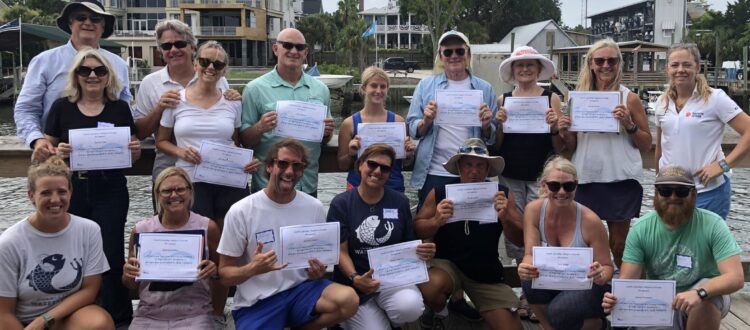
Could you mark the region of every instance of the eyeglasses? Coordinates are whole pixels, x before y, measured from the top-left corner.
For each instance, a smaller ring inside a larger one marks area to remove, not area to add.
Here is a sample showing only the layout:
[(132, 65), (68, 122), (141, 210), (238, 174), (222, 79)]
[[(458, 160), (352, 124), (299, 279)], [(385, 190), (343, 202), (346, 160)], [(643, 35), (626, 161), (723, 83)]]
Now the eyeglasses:
[(371, 160), (367, 160), (366, 163), (367, 167), (371, 170), (374, 170), (379, 167), (382, 173), (390, 173), (391, 169), (391, 166), (383, 164), (381, 164), (375, 161)]
[(456, 55), (460, 57), (465, 55), (466, 53), (466, 49), (462, 47), (458, 48), (454, 48), (456, 49), (448, 48), (444, 49), (442, 52), (443, 56), (446, 57), (451, 57), (455, 51)]
[(182, 195), (191, 190), (192, 189), (188, 186), (182, 186), (184, 187), (179, 187), (168, 189), (163, 189), (159, 191), (159, 194), (163, 197), (170, 197), (173, 193), (177, 193), (178, 195)]
[(200, 66), (206, 68), (208, 68), (212, 63), (215, 70), (221, 70), (227, 65), (225, 64), (227, 63), (216, 60), (217, 61), (211, 61), (211, 60), (207, 58), (203, 58), (199, 57), (197, 60)]
[(103, 21), (103, 16), (96, 14), (79, 14), (75, 16), (72, 18), (76, 21), (80, 22), (84, 22), (88, 19), (93, 23), (99, 23)]
[(76, 68), (76, 74), (81, 77), (89, 77), (92, 71), (93, 71), (96, 76), (98, 77), (102, 77), (108, 74), (108, 70), (105, 66), (101, 65), (103, 66), (98, 66), (93, 68), (85, 66), (80, 66)]
[(307, 45), (303, 43), (299, 44), (289, 42), (281, 41), (277, 41), (277, 43), (281, 44), (283, 48), (287, 50), (291, 50), (292, 48), (296, 48), (297, 51), (300, 52), (306, 49)]
[(303, 171), (306, 167), (307, 164), (303, 162), (282, 160), (276, 159), (274, 159), (274, 162), (277, 167), (283, 171), (285, 171), (291, 164), (293, 171), (298, 172)]
[(183, 40), (177, 40), (179, 41), (171, 42), (165, 42), (160, 44), (159, 47), (164, 51), (168, 51), (172, 49), (172, 47), (175, 47), (179, 49), (185, 48), (188, 44), (188, 42)]
[(459, 153), (465, 154), (474, 152), (473, 153), (481, 155), (484, 155), (488, 153), (486, 149), (482, 147), (476, 146), (461, 146), (459, 149)]
[(545, 183), (548, 189), (552, 192), (557, 193), (561, 188), (566, 192), (572, 192), (576, 189), (577, 185), (576, 181), (561, 182), (553, 181), (545, 181)]
[(692, 189), (693, 188), (687, 187), (657, 187), (656, 189), (659, 195), (663, 197), (669, 197), (673, 195), (673, 191), (678, 198), (683, 198), (687, 197), (690, 193)]
[(593, 62), (598, 66), (602, 66), (605, 62), (610, 66), (614, 66), (618, 64), (619, 62), (619, 58), (613, 57), (615, 58), (610, 58), (596, 57), (598, 58), (593, 58)]

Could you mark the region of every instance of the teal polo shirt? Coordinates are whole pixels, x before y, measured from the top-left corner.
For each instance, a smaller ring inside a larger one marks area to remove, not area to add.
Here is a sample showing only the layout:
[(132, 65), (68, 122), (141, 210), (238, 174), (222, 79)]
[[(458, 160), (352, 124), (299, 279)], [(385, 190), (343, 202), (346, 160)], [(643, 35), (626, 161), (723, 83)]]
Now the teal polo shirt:
[[(294, 86), (282, 78), (275, 69), (248, 83), (243, 91), (242, 100), (242, 130), (249, 128), (258, 122), (264, 113), (276, 110), (276, 103), (280, 100), (294, 100), (322, 104), (329, 107), (330, 101), (330, 92), (326, 85), (313, 77), (303, 73), (301, 78)], [(319, 160), (322, 145), (320, 142), (298, 141), (307, 147), (309, 164), (305, 170), (301, 179), (296, 188), (307, 193), (316, 193), (319, 167)], [(284, 138), (275, 135), (270, 131), (263, 134), (259, 143), (253, 148), (255, 157), (261, 161), (261, 166), (257, 173), (252, 176), (251, 191), (255, 192), (264, 188), (267, 184), (268, 180), (265, 169), (265, 158), (270, 148)], [(327, 117), (331, 117), (330, 107), (327, 109)]]

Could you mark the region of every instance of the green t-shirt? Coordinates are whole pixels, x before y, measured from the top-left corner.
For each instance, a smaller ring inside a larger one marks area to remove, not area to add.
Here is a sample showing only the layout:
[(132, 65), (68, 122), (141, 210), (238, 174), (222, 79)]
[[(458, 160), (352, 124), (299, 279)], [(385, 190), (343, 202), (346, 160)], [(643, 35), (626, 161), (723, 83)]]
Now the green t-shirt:
[(670, 280), (675, 280), (678, 292), (687, 290), (699, 280), (703, 278), (712, 278), (720, 275), (717, 263), (729, 257), (740, 254), (741, 250), (722, 218), (712, 212), (697, 208), (692, 218), (688, 223), (675, 230), (670, 230), (661, 220), (656, 211), (652, 211), (641, 217), (637, 221), (632, 227), (627, 237), (623, 258), (624, 262), (644, 266), (647, 279)]
[[(304, 73), (299, 81), (294, 86), (282, 79), (275, 69), (248, 83), (242, 94), (242, 131), (258, 122), (264, 113), (276, 110), (276, 103), (280, 100), (289, 100), (309, 102), (329, 106), (330, 102), (330, 92), (325, 84)], [(307, 193), (315, 193), (317, 189), (318, 172), (321, 149), (321, 142), (298, 141), (307, 147), (308, 153), (308, 166), (305, 170), (301, 179), (296, 188)], [(255, 192), (264, 188), (267, 184), (267, 178), (265, 170), (264, 161), (270, 148), (284, 138), (275, 135), (271, 132), (265, 132), (257, 145), (253, 148), (255, 157), (261, 161), (261, 166), (256, 174), (252, 175), (252, 183), (251, 190)], [(331, 117), (330, 106), (326, 117)]]

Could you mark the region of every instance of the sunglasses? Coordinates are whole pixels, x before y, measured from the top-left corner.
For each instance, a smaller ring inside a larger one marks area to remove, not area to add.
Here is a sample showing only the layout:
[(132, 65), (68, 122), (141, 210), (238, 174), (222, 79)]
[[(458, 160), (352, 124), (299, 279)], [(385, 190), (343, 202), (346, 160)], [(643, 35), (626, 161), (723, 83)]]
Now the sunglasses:
[(481, 155), (485, 155), (488, 154), (487, 149), (477, 146), (461, 146), (459, 149), (459, 153), (464, 153), (462, 154), (470, 153), (474, 152), (473, 153)]
[(188, 186), (183, 186), (185, 187), (180, 187), (168, 189), (163, 189), (159, 191), (159, 194), (163, 197), (170, 197), (173, 193), (177, 193), (178, 195), (182, 195), (191, 190), (192, 189)]
[(80, 14), (73, 17), (74, 20), (80, 22), (84, 22), (88, 19), (93, 23), (99, 23), (103, 21), (103, 16), (96, 14), (90, 14), (92, 15), (86, 14)]
[(291, 164), (293, 171), (297, 172), (301, 172), (305, 169), (307, 164), (303, 162), (293, 161), (295, 162), (284, 160), (274, 159), (274, 164), (278, 167), (283, 171), (285, 171)]
[(663, 197), (668, 197), (672, 196), (673, 192), (679, 198), (683, 198), (687, 197), (690, 193), (692, 189), (693, 188), (687, 187), (657, 187), (656, 189), (659, 195)]
[(86, 77), (90, 76), (91, 72), (95, 72), (93, 73), (98, 77), (102, 77), (108, 74), (108, 70), (105, 66), (101, 65), (103, 66), (98, 66), (93, 68), (85, 66), (80, 66), (76, 68), (76, 74), (81, 77)]
[(227, 63), (216, 60), (217, 61), (211, 61), (210, 59), (199, 57), (197, 60), (200, 66), (206, 68), (210, 67), (209, 66), (209, 65), (213, 65), (214, 70), (221, 70), (227, 65), (225, 64)]
[(566, 192), (572, 192), (576, 189), (577, 185), (576, 181), (561, 182), (553, 181), (545, 181), (545, 183), (548, 189), (552, 192), (557, 193), (561, 188)]
[(598, 58), (593, 58), (593, 62), (598, 66), (602, 66), (605, 62), (610, 66), (614, 66), (618, 64), (619, 62), (619, 58), (610, 58), (596, 57)]
[(188, 44), (188, 42), (183, 40), (177, 40), (179, 41), (171, 42), (165, 42), (160, 44), (159, 47), (164, 51), (168, 51), (172, 49), (172, 47), (176, 47), (177, 49), (181, 49), (186, 47)]
[(391, 169), (391, 166), (383, 164), (381, 164), (375, 161), (371, 160), (367, 160), (366, 163), (367, 167), (371, 170), (374, 170), (379, 167), (382, 173), (390, 173)]
[(460, 48), (451, 49), (453, 48), (447, 48), (442, 51), (443, 56), (446, 57), (451, 57), (455, 51), (456, 55), (460, 57), (465, 55), (466, 53), (466, 49), (462, 47)]
[(291, 43), (292, 42), (277, 41), (277, 43), (281, 44), (283, 48), (287, 50), (291, 50), (292, 48), (296, 48), (297, 51), (300, 52), (306, 49), (307, 45), (303, 43), (299, 44)]

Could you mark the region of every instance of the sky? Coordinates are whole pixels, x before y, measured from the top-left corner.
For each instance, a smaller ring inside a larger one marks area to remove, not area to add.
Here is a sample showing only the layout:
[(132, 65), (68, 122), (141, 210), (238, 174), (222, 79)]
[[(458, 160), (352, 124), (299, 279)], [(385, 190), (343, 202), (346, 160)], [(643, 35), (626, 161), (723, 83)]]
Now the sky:
[[(560, 0), (561, 5), (562, 19), (563, 23), (571, 27), (582, 24), (581, 15), (582, 2), (586, 0)], [(598, 0), (588, 0), (588, 15), (594, 14), (615, 8), (621, 7), (625, 5), (639, 2), (643, 0), (624, 0), (616, 1), (608, 0), (604, 1)], [(708, 0), (711, 9), (724, 12), (728, 2), (734, 3), (734, 0)], [(365, 9), (376, 7), (383, 7), (387, 5), (388, 0), (365, 0)], [(325, 12), (333, 12), (337, 10), (337, 6), (338, 0), (323, 0), (323, 7)]]

